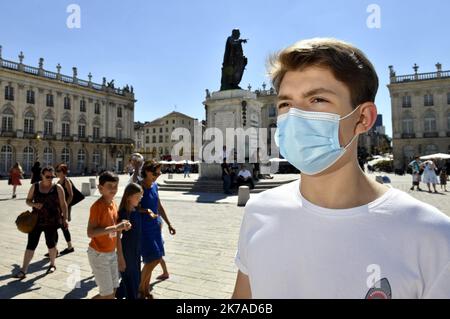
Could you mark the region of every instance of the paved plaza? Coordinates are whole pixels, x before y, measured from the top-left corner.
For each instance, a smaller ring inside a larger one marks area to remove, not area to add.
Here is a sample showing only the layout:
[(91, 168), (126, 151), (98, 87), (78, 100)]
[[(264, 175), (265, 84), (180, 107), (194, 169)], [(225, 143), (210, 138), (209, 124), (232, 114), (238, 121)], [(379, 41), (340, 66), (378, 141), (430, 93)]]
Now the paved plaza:
[[(169, 280), (162, 282), (153, 281), (153, 294), (157, 298), (229, 298), (232, 293), (237, 269), (233, 262), (244, 208), (238, 207), (236, 196), (225, 197), (221, 194), (192, 194), (180, 192), (163, 192), (159, 193), (170, 219), (177, 232), (176, 236), (170, 236), (165, 226), (164, 231), (166, 254), (165, 258), (171, 276)], [(47, 251), (43, 234), (25, 280), (19, 281), (11, 277), (11, 273), (17, 271), (21, 265), (26, 244), (27, 236), (17, 230), (14, 222), (18, 214), (28, 208), (24, 202), (31, 182), (24, 179), (23, 186), (19, 188), (17, 199), (11, 200), (11, 186), (7, 186), (7, 181), (3, 180), (0, 183), (0, 298), (89, 298), (98, 293), (89, 265), (86, 252), (89, 240), (86, 234), (86, 228), (90, 206), (99, 196), (98, 191), (73, 208), (70, 226), (75, 252), (66, 256), (58, 257), (56, 262), (57, 270), (54, 274), (44, 275), (49, 260), (43, 257)], [(409, 192), (411, 176), (388, 176), (395, 187), (410, 193), (415, 197), (437, 207), (450, 216), (450, 193), (432, 194), (425, 192)], [(122, 194), (129, 177), (121, 174), (118, 196)], [(82, 182), (88, 182), (88, 177), (72, 178), (79, 189)], [(60, 231), (59, 250), (65, 249), (64, 239)], [(278, 176), (275, 178), (286, 179), (296, 177), (291, 175)], [(153, 277), (161, 273), (161, 268), (157, 267)], [(191, 179), (195, 179), (197, 175), (191, 174)], [(174, 177), (183, 179), (181, 174)]]

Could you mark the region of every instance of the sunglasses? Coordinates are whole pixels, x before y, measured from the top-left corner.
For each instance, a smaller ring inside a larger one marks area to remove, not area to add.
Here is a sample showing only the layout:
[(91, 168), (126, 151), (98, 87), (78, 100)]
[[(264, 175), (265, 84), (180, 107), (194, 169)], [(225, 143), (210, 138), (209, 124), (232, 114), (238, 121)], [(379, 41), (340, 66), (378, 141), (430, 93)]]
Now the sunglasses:
[(56, 173), (60, 173), (62, 171), (60, 170), (56, 170)]
[(49, 179), (49, 180), (54, 178), (54, 176), (43, 176), (47, 179)]

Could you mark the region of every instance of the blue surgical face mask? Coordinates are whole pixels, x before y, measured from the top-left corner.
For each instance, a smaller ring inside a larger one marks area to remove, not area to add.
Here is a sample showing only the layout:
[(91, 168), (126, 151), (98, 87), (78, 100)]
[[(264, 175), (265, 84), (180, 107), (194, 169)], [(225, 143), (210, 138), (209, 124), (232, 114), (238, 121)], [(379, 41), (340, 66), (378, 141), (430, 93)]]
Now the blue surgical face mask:
[(349, 143), (342, 148), (339, 141), (339, 123), (353, 114), (360, 107), (358, 106), (353, 112), (342, 118), (337, 114), (332, 113), (304, 111), (297, 108), (290, 108), (288, 112), (279, 116), (277, 120), (277, 129), (274, 136), (275, 142), (280, 149), (281, 155), (289, 162), (303, 173), (307, 175), (315, 175), (320, 173), (330, 167), (340, 159), (345, 153), (348, 148), (358, 135), (355, 135)]

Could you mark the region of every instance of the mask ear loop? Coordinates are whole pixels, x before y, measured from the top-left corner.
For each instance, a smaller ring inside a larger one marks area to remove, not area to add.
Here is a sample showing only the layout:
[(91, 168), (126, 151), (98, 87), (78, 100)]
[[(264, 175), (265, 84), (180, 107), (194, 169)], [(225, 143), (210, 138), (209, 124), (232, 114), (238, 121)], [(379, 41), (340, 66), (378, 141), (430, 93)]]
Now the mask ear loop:
[[(344, 120), (352, 115), (357, 111), (362, 104), (361, 104), (357, 106), (352, 112), (345, 116), (340, 118), (340, 122), (342, 120)], [(354, 134), (353, 138), (350, 141), (344, 148), (343, 146), (343, 150), (346, 151), (349, 147), (359, 135), (360, 134)], [(358, 125), (360, 123), (359, 120), (358, 123), (355, 124)]]

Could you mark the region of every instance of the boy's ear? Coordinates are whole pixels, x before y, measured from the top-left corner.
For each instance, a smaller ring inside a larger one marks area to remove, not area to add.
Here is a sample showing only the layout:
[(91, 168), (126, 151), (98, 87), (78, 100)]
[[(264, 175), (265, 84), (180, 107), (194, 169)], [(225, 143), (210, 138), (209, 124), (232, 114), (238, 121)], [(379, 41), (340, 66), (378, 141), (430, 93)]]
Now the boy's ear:
[(361, 134), (367, 132), (372, 128), (376, 121), (377, 117), (377, 109), (376, 105), (372, 102), (366, 102), (361, 105), (360, 117), (357, 125), (355, 129), (355, 134)]

